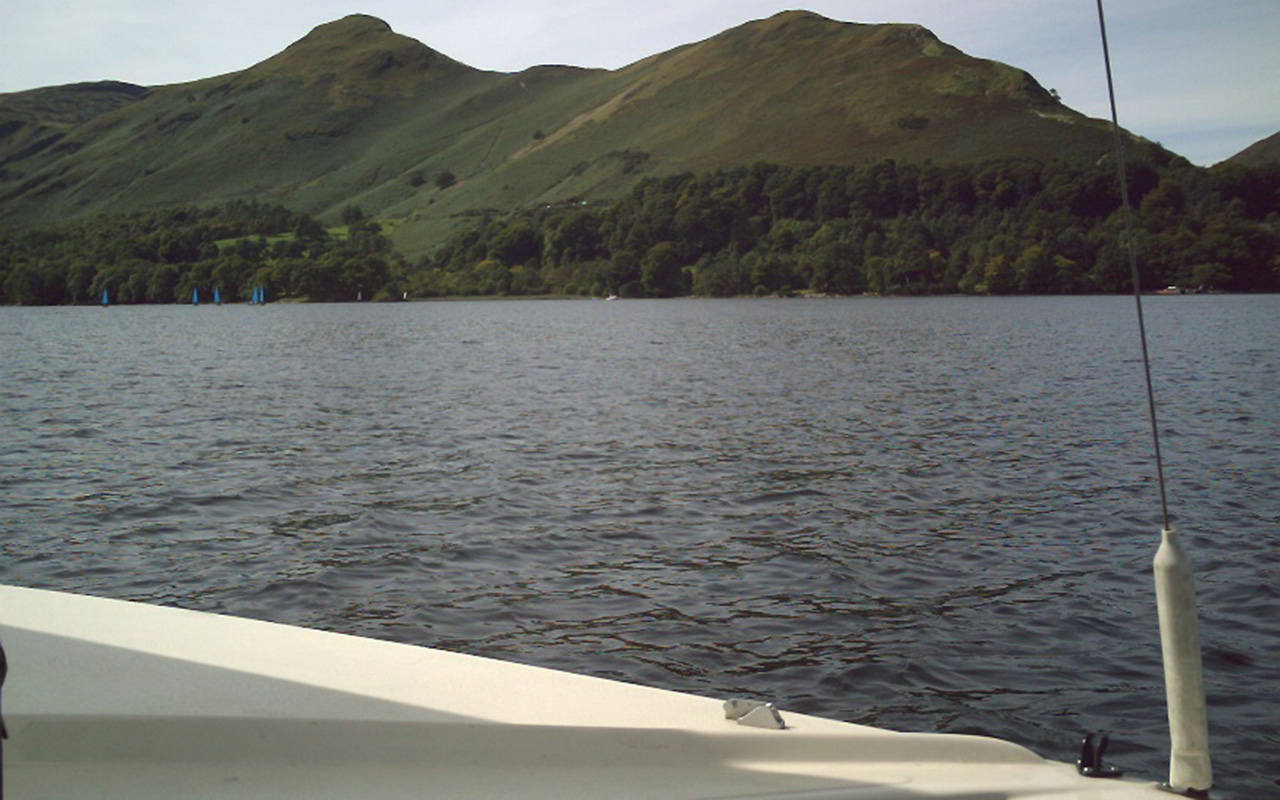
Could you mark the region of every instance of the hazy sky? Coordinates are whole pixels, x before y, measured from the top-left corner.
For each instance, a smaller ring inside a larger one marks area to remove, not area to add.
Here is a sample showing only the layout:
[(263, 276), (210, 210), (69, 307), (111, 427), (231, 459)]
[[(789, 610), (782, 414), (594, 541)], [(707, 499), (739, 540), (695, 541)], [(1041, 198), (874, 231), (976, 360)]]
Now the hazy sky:
[[(644, 0), (167, 0), (0, 0), (0, 92), (109, 78), (146, 85), (175, 83), (243, 69), (280, 51), (315, 26), (352, 13), (368, 13), (386, 20), (393, 29), (476, 68), (513, 72), (545, 62), (613, 68), (790, 8), (805, 8), (845, 22), (918, 22), (970, 55), (1002, 61), (1028, 70), (1047, 88), (1056, 89), (1067, 104), (1091, 116), (1109, 117), (1097, 24), (1096, 0)], [(1107, 0), (1106, 8), (1122, 125), (1203, 165), (1213, 164), (1280, 129), (1280, 0)]]

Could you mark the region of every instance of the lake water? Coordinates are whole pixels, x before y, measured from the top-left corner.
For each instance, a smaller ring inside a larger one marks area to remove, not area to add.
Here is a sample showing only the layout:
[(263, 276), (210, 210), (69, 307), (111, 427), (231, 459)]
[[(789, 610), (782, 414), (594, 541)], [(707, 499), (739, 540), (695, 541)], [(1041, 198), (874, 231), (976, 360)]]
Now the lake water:
[[(1011, 298), (470, 302), (392, 304), (0, 309), (0, 582), (157, 602), (435, 646), (704, 694), (756, 696), (795, 710), (899, 729), (988, 733), (1024, 744), (1049, 757), (1074, 761), (1083, 732), (1108, 730), (1112, 759), (1138, 777), (1165, 779), (1167, 739), (1150, 563), (1161, 527), (1131, 298)], [(1280, 765), (1280, 446), (1280, 296), (1193, 296), (1146, 300), (1172, 512), (1196, 569), (1218, 797), (1275, 796)]]

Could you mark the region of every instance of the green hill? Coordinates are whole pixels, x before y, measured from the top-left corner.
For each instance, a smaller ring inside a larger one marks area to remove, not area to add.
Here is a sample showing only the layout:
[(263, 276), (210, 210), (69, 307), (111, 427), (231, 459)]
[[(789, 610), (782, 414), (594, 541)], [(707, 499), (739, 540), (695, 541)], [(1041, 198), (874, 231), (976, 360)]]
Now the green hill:
[(1227, 159), (1228, 163), (1251, 167), (1261, 167), (1274, 166), (1280, 164), (1280, 131), (1259, 141)]
[(808, 12), (786, 12), (612, 71), (542, 65), (514, 75), (476, 70), (397, 33), (382, 21), (361, 14), (320, 26), (281, 53), (245, 70), (191, 83), (145, 89), (122, 84), (93, 84), (0, 95), (0, 225), (48, 223), (114, 211), (246, 200), (274, 202), (333, 221), (344, 206), (357, 205), (381, 220), (392, 239), (406, 254), (425, 252), (480, 210), (623, 197), (642, 177), (712, 170), (763, 161), (794, 167), (859, 164), (887, 158), (911, 162), (970, 163), (1000, 158), (1058, 159), (1078, 163), (1097, 161), (1111, 146), (1107, 127), (1064, 106), (1023, 70), (962, 54), (919, 26), (842, 24)]

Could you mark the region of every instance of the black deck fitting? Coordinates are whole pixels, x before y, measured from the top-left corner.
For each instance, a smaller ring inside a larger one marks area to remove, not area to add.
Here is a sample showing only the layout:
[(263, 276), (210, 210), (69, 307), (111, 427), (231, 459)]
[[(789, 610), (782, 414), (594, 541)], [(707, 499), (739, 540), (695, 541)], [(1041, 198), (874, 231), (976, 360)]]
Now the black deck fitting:
[(1083, 740), (1080, 758), (1077, 762), (1077, 771), (1083, 776), (1093, 778), (1117, 778), (1122, 776), (1124, 772), (1111, 765), (1104, 763), (1105, 752), (1109, 743), (1109, 739), (1105, 734), (1089, 732)]

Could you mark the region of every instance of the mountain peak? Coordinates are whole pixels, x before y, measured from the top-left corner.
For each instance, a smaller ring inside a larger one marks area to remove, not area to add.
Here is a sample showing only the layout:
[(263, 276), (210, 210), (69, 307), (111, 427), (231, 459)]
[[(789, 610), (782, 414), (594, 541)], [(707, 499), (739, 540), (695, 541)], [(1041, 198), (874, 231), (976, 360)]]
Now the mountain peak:
[(252, 68), (253, 72), (292, 76), (310, 80), (335, 77), (345, 81), (385, 81), (400, 78), (411, 83), (426, 72), (452, 71), (469, 69), (416, 40), (394, 32), (387, 22), (371, 15), (354, 14), (318, 26), (277, 55)]
[(301, 41), (316, 38), (324, 38), (333, 36), (346, 37), (392, 34), (394, 32), (390, 25), (382, 19), (366, 14), (351, 14), (340, 19), (317, 26), (305, 37)]

